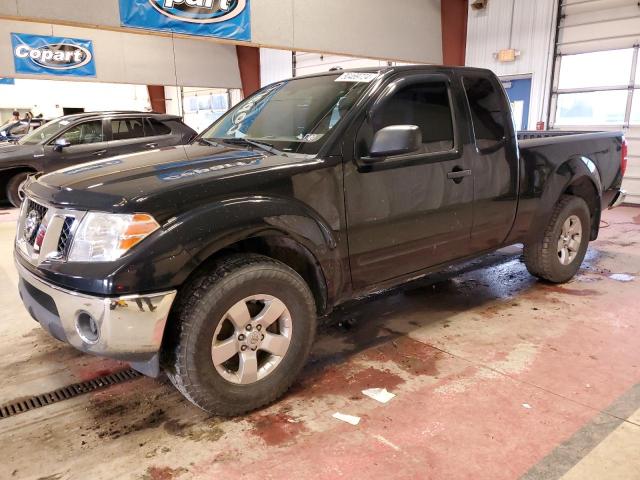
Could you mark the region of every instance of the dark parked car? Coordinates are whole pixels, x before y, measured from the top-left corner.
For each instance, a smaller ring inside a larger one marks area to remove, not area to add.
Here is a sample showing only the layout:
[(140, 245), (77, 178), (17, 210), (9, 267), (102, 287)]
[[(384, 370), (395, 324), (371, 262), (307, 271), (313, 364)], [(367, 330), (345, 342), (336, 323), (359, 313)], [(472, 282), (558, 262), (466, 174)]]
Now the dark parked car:
[(25, 188), (27, 199), (18, 224), (15, 254), (21, 296), (29, 312), (51, 335), (85, 352), (125, 360), (147, 375), (158, 375), (161, 367), (185, 397), (210, 413), (236, 415), (272, 402), (288, 389), (305, 363), (313, 342), (317, 320), (341, 303), (398, 285), (508, 245), (524, 243), (524, 262), (531, 274), (551, 282), (566, 282), (577, 273), (591, 240), (597, 239), (602, 210), (618, 205), (626, 197), (620, 188), (626, 165), (626, 147), (621, 132), (561, 134), (527, 132), (520, 142), (514, 130), (508, 99), (494, 73), (480, 69), (420, 66), (333, 73), (284, 81), (258, 91), (231, 110), (191, 144), (108, 161), (79, 166), (29, 180)]
[(133, 112), (95, 112), (70, 115), (56, 119), (20, 139), (17, 144), (0, 145), (0, 193), (15, 206), (19, 206), (21, 202), (19, 188), (28, 175), (39, 172), (47, 173), (69, 166), (135, 152), (150, 150), (187, 143), (196, 136), (196, 132), (185, 124), (176, 116), (161, 114)]
[(35, 118), (31, 120), (19, 120), (17, 121), (13, 120), (8, 122), (0, 127), (0, 142), (14, 142), (19, 140), (26, 135), (50, 121), (42, 118)]

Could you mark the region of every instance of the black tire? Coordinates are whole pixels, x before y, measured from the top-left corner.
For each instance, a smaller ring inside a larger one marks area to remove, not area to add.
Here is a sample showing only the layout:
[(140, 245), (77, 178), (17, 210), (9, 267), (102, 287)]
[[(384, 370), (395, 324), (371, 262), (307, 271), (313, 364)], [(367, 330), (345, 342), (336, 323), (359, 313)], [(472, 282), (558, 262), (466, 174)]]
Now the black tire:
[(22, 203), (22, 199), (20, 198), (19, 191), (20, 185), (26, 180), (30, 173), (31, 172), (21, 172), (11, 177), (7, 183), (6, 190), (6, 194), (7, 198), (11, 204), (15, 207), (19, 208)]
[[(172, 383), (185, 397), (197, 406), (214, 415), (229, 416), (240, 415), (271, 403), (289, 389), (307, 360), (316, 333), (316, 310), (313, 296), (304, 280), (293, 270), (282, 263), (261, 255), (245, 254), (226, 257), (217, 263), (212, 271), (198, 277), (182, 292), (175, 314), (172, 334), (174, 338), (165, 358), (165, 370)], [(278, 365), (266, 377), (245, 385), (230, 382), (217, 371), (212, 359), (212, 343), (215, 330), (230, 308), (247, 297), (259, 294), (275, 296), (285, 304), (291, 314), (292, 332), (288, 349)]]
[[(536, 241), (525, 244), (524, 249), (524, 262), (529, 272), (539, 278), (554, 283), (565, 283), (574, 277), (584, 259), (588, 247), (591, 231), (591, 217), (589, 209), (586, 203), (582, 198), (568, 195), (563, 195), (557, 204), (542, 237)], [(581, 240), (575, 257), (567, 266), (561, 263), (558, 251), (558, 244), (564, 223), (573, 215), (578, 216), (582, 225), (582, 231)]]

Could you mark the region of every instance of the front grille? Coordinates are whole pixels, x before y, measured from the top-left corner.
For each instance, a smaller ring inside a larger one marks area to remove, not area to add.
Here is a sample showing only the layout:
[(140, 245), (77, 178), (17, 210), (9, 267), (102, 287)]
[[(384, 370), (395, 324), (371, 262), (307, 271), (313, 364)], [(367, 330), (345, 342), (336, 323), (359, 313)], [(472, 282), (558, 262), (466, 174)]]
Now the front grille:
[(75, 217), (66, 217), (58, 241), (57, 250), (60, 255), (65, 255), (69, 246), (71, 242), (71, 235), (73, 226), (75, 221)]
[(27, 207), (25, 211), (26, 215), (25, 220), (29, 217), (30, 212), (35, 211), (38, 213), (38, 220), (36, 224), (30, 234), (28, 239), (25, 231), (25, 238), (30, 245), (33, 246), (35, 242), (41, 224), (49, 208), (36, 203), (29, 199), (28, 202)]
[(76, 229), (86, 212), (77, 210), (69, 209), (39, 203), (27, 197), (23, 204), (18, 225), (18, 234), (16, 238), (16, 247), (31, 264), (36, 265), (46, 260), (56, 262), (64, 261), (70, 249)]

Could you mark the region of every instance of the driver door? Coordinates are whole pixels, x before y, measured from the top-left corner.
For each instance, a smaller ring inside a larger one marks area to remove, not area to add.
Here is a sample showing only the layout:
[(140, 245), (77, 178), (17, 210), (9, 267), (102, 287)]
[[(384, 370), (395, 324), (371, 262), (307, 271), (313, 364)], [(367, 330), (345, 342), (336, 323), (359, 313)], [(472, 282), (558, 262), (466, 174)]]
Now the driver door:
[[(463, 152), (464, 134), (458, 131), (456, 119), (463, 115), (453, 93), (456, 86), (446, 74), (418, 74), (404, 77), (389, 83), (365, 114), (355, 136), (355, 148), (345, 148), (345, 191), (351, 271), (354, 288), (359, 289), (408, 275), (469, 254), (473, 203), (473, 178), (470, 159)], [(372, 164), (362, 161), (368, 155), (376, 132), (386, 127), (396, 125), (416, 125), (422, 131), (422, 148), (410, 154), (392, 155)]]
[[(105, 138), (103, 124), (103, 120), (90, 120), (73, 125), (48, 145), (49, 154), (46, 156), (45, 169), (46, 172), (52, 171), (78, 164), (99, 160), (104, 157), (108, 156), (108, 143)], [(67, 141), (69, 145), (58, 149), (55, 145), (55, 141), (62, 139)]]

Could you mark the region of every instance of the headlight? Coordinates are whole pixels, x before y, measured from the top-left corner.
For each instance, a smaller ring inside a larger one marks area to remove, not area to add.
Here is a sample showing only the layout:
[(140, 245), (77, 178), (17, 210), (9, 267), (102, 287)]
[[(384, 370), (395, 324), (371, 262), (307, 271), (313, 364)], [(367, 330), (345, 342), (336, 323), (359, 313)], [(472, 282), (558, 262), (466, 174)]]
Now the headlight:
[(159, 228), (159, 224), (148, 214), (114, 214), (90, 212), (85, 215), (75, 233), (68, 257), (68, 261), (87, 262), (104, 262), (113, 261), (119, 258), (135, 245)]

